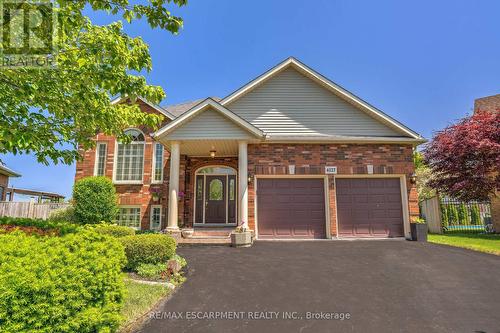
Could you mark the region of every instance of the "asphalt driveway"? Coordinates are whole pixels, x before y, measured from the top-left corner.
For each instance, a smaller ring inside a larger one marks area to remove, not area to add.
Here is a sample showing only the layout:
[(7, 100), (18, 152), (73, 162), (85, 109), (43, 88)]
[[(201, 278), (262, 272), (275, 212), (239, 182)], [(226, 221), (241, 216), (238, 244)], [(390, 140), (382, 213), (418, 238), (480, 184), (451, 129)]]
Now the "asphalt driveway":
[(204, 247), (179, 248), (179, 253), (187, 258), (189, 264), (188, 279), (150, 318), (139, 332), (393, 332), (500, 332), (500, 257), (456, 248), (398, 240), (364, 241), (264, 242), (257, 242), (252, 248)]

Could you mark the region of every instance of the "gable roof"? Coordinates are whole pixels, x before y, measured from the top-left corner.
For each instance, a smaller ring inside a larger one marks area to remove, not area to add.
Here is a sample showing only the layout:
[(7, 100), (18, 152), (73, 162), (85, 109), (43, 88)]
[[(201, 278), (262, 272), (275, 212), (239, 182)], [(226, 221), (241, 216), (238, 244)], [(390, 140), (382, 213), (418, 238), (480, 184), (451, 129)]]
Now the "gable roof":
[[(155, 104), (148, 101), (142, 97), (138, 96), (137, 98), (146, 104), (162, 114), (171, 120), (175, 119), (176, 117), (172, 114), (160, 106)], [(129, 97), (125, 96), (120, 96), (111, 101), (111, 105), (119, 103), (127, 99)]]
[(155, 138), (158, 138), (164, 136), (181, 126), (192, 119), (197, 115), (205, 110), (210, 107), (214, 110), (218, 112), (237, 125), (244, 129), (255, 136), (260, 138), (264, 137), (264, 133), (259, 129), (253, 125), (238, 116), (220, 104), (212, 98), (208, 98), (197, 104), (177, 118), (153, 134)]
[(0, 174), (5, 175), (9, 177), (20, 177), (21, 175), (9, 168), (4, 165), (0, 162)]
[(425, 140), (422, 136), (407, 127), (396, 120), (345, 89), (330, 80), (294, 58), (290, 57), (243, 86), (227, 96), (220, 101), (221, 105), (226, 106), (240, 98), (285, 69), (291, 67), (308, 77), (320, 85), (326, 88), (339, 97), (352, 104), (370, 116), (395, 129), (401, 133), (414, 139), (424, 142)]
[[(191, 108), (204, 101), (207, 98), (200, 98), (202, 99), (198, 99), (191, 101), (187, 101), (182, 103), (162, 106), (162, 108), (174, 116), (177, 117), (181, 116), (184, 113), (190, 110)], [(217, 97), (206, 97), (212, 99), (218, 103), (221, 99)]]

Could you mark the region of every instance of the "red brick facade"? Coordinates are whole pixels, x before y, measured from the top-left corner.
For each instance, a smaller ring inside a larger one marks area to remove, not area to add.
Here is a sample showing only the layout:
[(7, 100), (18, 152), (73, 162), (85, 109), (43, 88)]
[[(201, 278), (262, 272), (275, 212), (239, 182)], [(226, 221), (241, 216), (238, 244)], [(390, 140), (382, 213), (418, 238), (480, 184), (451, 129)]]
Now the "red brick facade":
[(480, 111), (495, 112), (500, 112), (500, 94), (495, 95), (481, 98), (475, 100), (474, 105), (474, 112)]
[[(411, 217), (418, 217), (418, 204), (416, 187), (408, 181), (414, 170), (412, 145), (377, 144), (248, 144), (248, 173), (252, 180), (249, 184), (249, 227), (255, 231), (255, 183), (254, 176), (263, 175), (289, 175), (289, 165), (295, 165), (295, 175), (324, 175), (325, 166), (336, 166), (340, 175), (353, 175), (368, 174), (368, 165), (373, 165), (373, 174), (384, 174), (405, 175), (407, 180), (409, 210)], [(149, 229), (151, 205), (162, 205), (162, 229), (167, 226), (169, 170), (169, 153), (165, 150), (164, 155), (163, 182), (155, 185), (152, 181), (154, 142), (150, 135), (152, 130), (141, 128), (145, 135), (144, 171), (142, 184), (130, 184), (116, 185), (120, 205), (141, 206), (141, 229)], [(238, 165), (237, 157), (217, 158), (180, 156), (180, 192), (185, 193), (178, 206), (180, 227), (192, 227), (193, 222), (195, 171), (204, 166), (215, 165), (229, 166), (237, 169)], [(83, 151), (83, 160), (77, 163), (75, 180), (94, 175), (96, 150)], [(98, 134), (95, 142), (107, 144), (105, 175), (112, 179), (116, 141), (114, 137)], [(330, 229), (332, 236), (336, 235), (336, 221), (334, 175), (328, 175)], [(158, 112), (142, 102), (140, 107), (147, 112)], [(152, 188), (160, 193), (160, 200), (154, 201), (152, 197)]]
[[(295, 165), (295, 175), (325, 175), (325, 166), (337, 166), (337, 175), (351, 175), (368, 174), (367, 165), (373, 165), (373, 174), (384, 174), (405, 175), (407, 180), (407, 187), (410, 218), (418, 217), (419, 212), (417, 192), (415, 185), (410, 183), (409, 176), (414, 172), (413, 149), (412, 145), (390, 145), (368, 144), (364, 145), (342, 144), (261, 144), (257, 145), (249, 145), (248, 152), (249, 174), (252, 178), (256, 175), (289, 175), (289, 165)], [(336, 224), (334, 175), (328, 175), (330, 230), (332, 236), (336, 235)], [(249, 227), (255, 230), (255, 185), (253, 180), (249, 185)]]
[[(500, 112), (500, 94), (495, 95), (481, 98), (475, 100), (474, 107), (474, 112), (480, 111), (493, 112)], [(491, 197), (491, 210), (492, 222), (496, 233), (500, 233), (500, 187)]]
[[(154, 145), (155, 141), (151, 137), (151, 129), (142, 127), (141, 129), (145, 135), (145, 142), (143, 176), (143, 180), (142, 184), (132, 184), (116, 185), (116, 190), (119, 196), (119, 205), (132, 205), (141, 207), (141, 229), (149, 229), (150, 225), (150, 217), (151, 205), (162, 205), (162, 228), (166, 227), (166, 223), (168, 200), (169, 151), (164, 150), (163, 182), (159, 184), (153, 183), (152, 178)], [(96, 150), (92, 149), (87, 151), (83, 152), (83, 160), (76, 163), (76, 170), (75, 181), (85, 177), (94, 176)], [(96, 137), (96, 143), (107, 143), (107, 151), (105, 173), (105, 177), (113, 178), (114, 156), (116, 145), (116, 141), (115, 137), (98, 134)], [(140, 102), (140, 107), (145, 112), (156, 113), (158, 112), (148, 105)], [(158, 202), (152, 199), (152, 189), (156, 190), (160, 193)]]

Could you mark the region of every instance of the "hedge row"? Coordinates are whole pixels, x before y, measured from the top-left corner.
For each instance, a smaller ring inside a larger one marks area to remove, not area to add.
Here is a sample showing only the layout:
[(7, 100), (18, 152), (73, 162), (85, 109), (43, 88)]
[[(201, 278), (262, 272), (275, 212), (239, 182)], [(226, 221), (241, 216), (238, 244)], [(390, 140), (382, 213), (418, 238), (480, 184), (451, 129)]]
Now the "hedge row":
[(126, 268), (129, 270), (135, 271), (140, 264), (154, 264), (165, 263), (176, 254), (176, 241), (170, 236), (162, 234), (140, 234), (138, 235), (130, 236), (119, 238), (125, 249), (125, 253), (127, 258), (127, 263)]
[(4, 217), (0, 217), (0, 225), (4, 225), (24, 227), (34, 227), (41, 230), (48, 231), (53, 231), (59, 235), (63, 235), (71, 233), (74, 233), (81, 228), (77, 225), (69, 223), (54, 221), (40, 219), (22, 218)]
[(119, 314), (124, 294), (124, 288), (121, 270), (125, 263), (123, 246), (114, 238), (87, 229), (60, 237), (33, 237), (20, 232), (16, 232), (0, 236), (0, 310), (0, 331), (5, 332), (45, 332), (49, 333), (68, 332), (112, 332), (118, 327), (121, 318)]

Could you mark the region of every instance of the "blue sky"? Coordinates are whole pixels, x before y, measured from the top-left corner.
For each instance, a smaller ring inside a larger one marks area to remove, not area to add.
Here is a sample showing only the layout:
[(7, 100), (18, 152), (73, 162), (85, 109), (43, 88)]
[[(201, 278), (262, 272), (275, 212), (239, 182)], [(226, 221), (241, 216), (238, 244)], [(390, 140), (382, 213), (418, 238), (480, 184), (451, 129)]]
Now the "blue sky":
[[(496, 0), (444, 0), (436, 1), (364, 0), (319, 0), (315, 1), (269, 0), (240, 1), (228, 0), (192, 0), (182, 9), (172, 8), (172, 12), (185, 18), (185, 27), (176, 37), (165, 31), (153, 30), (143, 21), (124, 26), (126, 32), (134, 36), (141, 36), (149, 44), (154, 68), (148, 76), (149, 83), (163, 86), (168, 96), (161, 104), (172, 104), (208, 96), (224, 96), (289, 56), (294, 56), (311, 67), (415, 130), (427, 138), (450, 122), (471, 112), (474, 98), (500, 93), (500, 21), (498, 17), (500, 2)], [(21, 178), (10, 180), (13, 186), (57, 192), (70, 196), (76, 166), (45, 166), (38, 164), (32, 156), (0, 156), (8, 166), (22, 174)], [(95, 23), (104, 24), (115, 19), (100, 13), (89, 13)]]

